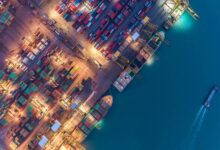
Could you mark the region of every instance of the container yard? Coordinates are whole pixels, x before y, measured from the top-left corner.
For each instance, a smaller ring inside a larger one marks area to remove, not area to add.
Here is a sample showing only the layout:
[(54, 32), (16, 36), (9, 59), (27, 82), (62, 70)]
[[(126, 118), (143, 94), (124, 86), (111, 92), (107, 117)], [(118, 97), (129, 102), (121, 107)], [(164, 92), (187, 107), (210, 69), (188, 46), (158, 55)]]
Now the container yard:
[(10, 53), (0, 53), (3, 61), (0, 68), (0, 129), (3, 137), (8, 146), (2, 149), (42, 149), (55, 150), (60, 149), (81, 150), (85, 149), (82, 143), (86, 138), (98, 125), (106, 115), (112, 106), (113, 100), (113, 96), (104, 96), (111, 86), (115, 87), (118, 91), (122, 92), (130, 83), (149, 60), (153, 58), (165, 40), (165, 33), (186, 10), (196, 19), (199, 18), (186, 1), (181, 2), (176, 0), (166, 0), (161, 4), (156, 0), (120, 0), (116, 1), (102, 0), (60, 0), (48, 1), (46, 0), (38, 2), (34, 1), (18, 1), (10, 0), (6, 1), (0, 0), (0, 20), (3, 27), (0, 31), (4, 38), (0, 39), (0, 45)]

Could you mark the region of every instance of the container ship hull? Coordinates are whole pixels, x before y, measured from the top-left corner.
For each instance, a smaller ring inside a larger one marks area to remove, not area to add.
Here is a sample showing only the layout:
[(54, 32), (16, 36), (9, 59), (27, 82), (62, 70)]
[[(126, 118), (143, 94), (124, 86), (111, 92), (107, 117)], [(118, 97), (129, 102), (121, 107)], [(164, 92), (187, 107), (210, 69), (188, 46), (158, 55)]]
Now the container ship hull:
[(205, 101), (204, 100), (204, 105), (206, 108), (210, 107), (210, 104), (215, 94), (218, 92), (219, 88), (218, 86), (214, 86), (209, 93)]
[(141, 49), (137, 55), (127, 68), (123, 71), (113, 84), (114, 87), (120, 92), (122, 92), (127, 86), (134, 78), (136, 75), (143, 67), (148, 60), (151, 59), (154, 54), (158, 49), (161, 45), (165, 37), (165, 33), (161, 31), (162, 32), (158, 32), (152, 36), (152, 38), (147, 42), (146, 46), (142, 49)]

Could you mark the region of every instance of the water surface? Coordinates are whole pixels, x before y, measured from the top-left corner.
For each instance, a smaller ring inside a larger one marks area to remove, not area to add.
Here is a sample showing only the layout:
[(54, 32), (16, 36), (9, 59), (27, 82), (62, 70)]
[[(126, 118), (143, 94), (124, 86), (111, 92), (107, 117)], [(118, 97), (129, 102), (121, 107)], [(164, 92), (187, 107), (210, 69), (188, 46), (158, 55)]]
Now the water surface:
[[(196, 1), (191, 1), (191, 5), (199, 14), (201, 18), (198, 22), (193, 21), (188, 15), (184, 15), (182, 22), (179, 22), (172, 30), (167, 33), (167, 39), (171, 42), (171, 46), (163, 45), (157, 55), (158, 59), (153, 65), (145, 67), (140, 74), (141, 78), (136, 78), (126, 90), (122, 94), (112, 90), (114, 98), (114, 103), (112, 108), (104, 120), (104, 124), (102, 129), (98, 131), (94, 131), (87, 139), (85, 143), (88, 150), (180, 150), (184, 149), (185, 141), (193, 122), (195, 116), (202, 104), (208, 92), (213, 84), (220, 84), (220, 37), (220, 20), (219, 18), (220, 14), (219, 9), (220, 1), (216, 0), (208, 1)], [(215, 96), (210, 108), (207, 112), (206, 118), (196, 141), (195, 150), (220, 150), (220, 133), (220, 93)]]

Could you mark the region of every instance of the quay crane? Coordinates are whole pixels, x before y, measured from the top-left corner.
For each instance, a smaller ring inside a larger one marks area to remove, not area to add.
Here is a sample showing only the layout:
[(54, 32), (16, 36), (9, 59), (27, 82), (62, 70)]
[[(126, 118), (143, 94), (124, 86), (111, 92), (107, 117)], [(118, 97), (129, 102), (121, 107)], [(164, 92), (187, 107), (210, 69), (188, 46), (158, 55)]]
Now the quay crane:
[(196, 20), (198, 20), (200, 18), (198, 14), (193, 10), (189, 3), (189, 0), (165, 0), (162, 5), (163, 8), (165, 6), (169, 11), (169, 13), (171, 16), (176, 15), (175, 18), (177, 19), (181, 16), (184, 11), (186, 11)]

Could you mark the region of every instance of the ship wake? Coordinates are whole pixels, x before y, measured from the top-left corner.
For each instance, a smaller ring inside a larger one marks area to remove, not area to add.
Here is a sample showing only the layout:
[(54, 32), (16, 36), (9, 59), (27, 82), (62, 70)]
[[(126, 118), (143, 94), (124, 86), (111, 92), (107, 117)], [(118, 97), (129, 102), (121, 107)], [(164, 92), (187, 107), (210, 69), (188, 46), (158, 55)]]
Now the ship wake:
[(206, 115), (207, 109), (207, 107), (202, 106), (197, 113), (192, 125), (189, 135), (189, 143), (188, 150), (194, 150), (195, 148), (196, 141), (198, 136), (201, 129)]

